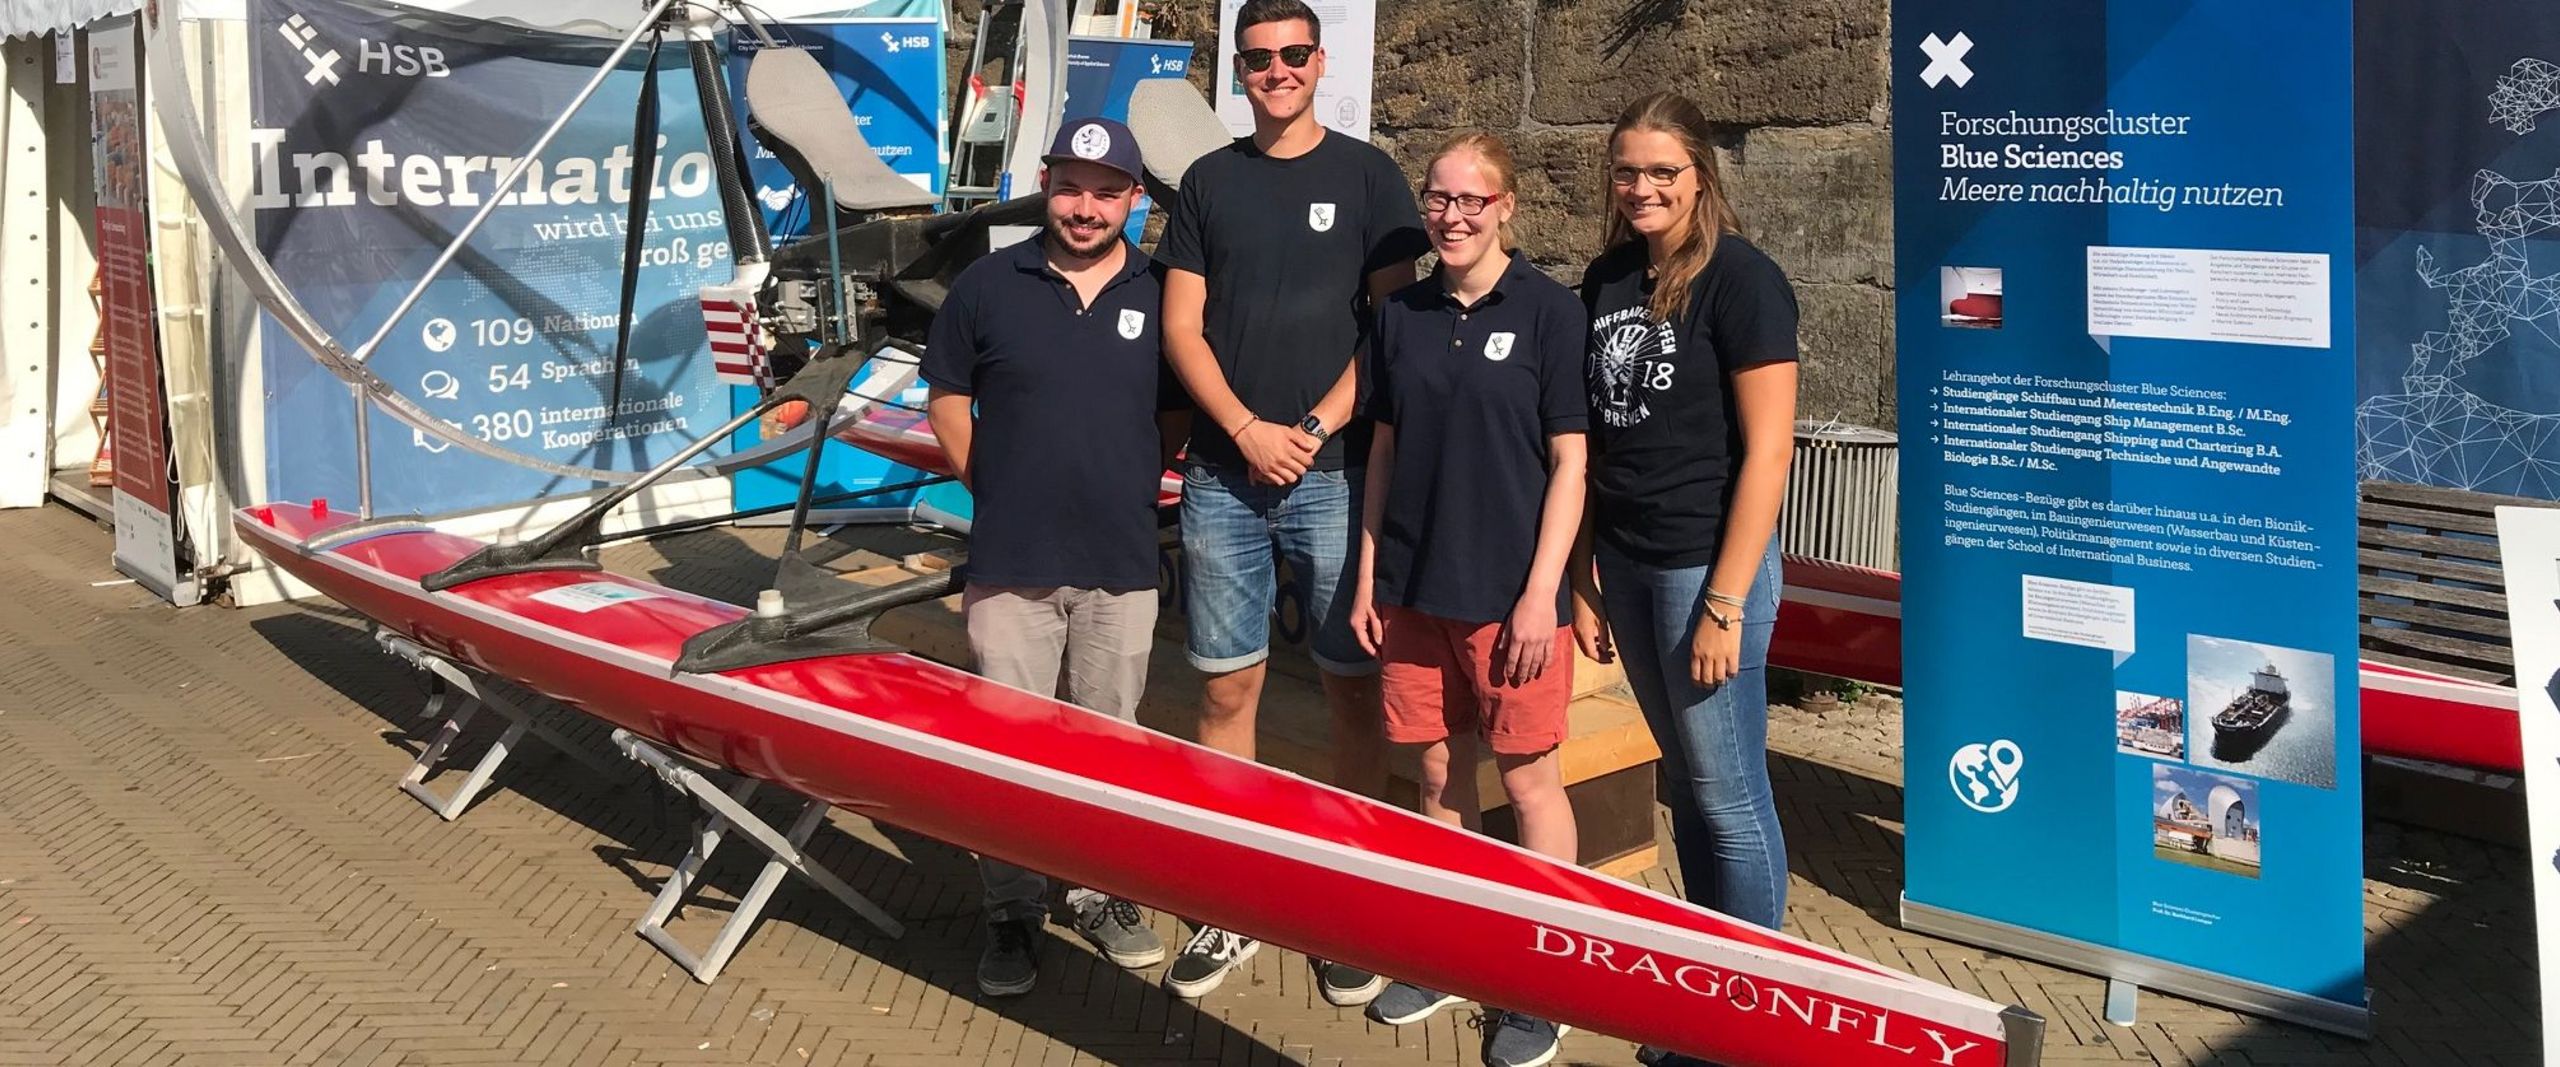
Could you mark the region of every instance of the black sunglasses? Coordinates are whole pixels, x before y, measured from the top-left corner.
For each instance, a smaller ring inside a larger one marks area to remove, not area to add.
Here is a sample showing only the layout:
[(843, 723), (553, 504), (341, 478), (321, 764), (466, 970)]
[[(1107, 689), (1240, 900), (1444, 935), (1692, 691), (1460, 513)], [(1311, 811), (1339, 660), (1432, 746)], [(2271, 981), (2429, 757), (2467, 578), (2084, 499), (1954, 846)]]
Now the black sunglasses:
[(1237, 57), (1247, 71), (1257, 73), (1267, 70), (1276, 57), (1292, 68), (1302, 68), (1306, 66), (1318, 46), (1311, 44), (1294, 44), (1276, 50), (1264, 48), (1246, 49), (1238, 51)]

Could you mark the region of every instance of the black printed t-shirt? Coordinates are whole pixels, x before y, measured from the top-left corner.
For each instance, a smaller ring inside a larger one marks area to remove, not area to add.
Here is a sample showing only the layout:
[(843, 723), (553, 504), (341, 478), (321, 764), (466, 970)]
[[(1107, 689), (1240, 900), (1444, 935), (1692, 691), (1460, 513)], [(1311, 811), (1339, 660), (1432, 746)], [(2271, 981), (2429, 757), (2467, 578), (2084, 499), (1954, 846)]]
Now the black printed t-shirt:
[[(1550, 468), (1549, 436), (1586, 430), (1586, 398), (1582, 378), (1585, 310), (1571, 291), (1516, 254), (1495, 288), (1471, 306), (1460, 304), (1435, 275), (1397, 292), (1379, 308), (1368, 416), (1395, 431), (1394, 449), (1373, 574), (1377, 600), (1447, 619), (1480, 623), (1506, 621), (1526, 586), (1534, 558)], [(1566, 619), (1568, 590), (1558, 583), (1558, 618)]]
[(975, 398), (977, 413), (971, 455), (974, 504), (968, 579), (984, 585), (1142, 590), (1158, 585), (1156, 510), (1163, 466), (1155, 417), (1173, 373), (1163, 363), (1158, 325), (1162, 282), (1149, 257), (1130, 246), (1126, 262), (1086, 308), (1073, 285), (1047, 265), (1040, 238), (995, 251), (961, 272), (931, 326), (920, 374), (932, 386)]
[[(1265, 155), (1246, 137), (1198, 159), (1185, 176), (1156, 256), (1168, 267), (1198, 273), (1206, 282), (1204, 332), (1228, 383), (1242, 403), (1265, 421), (1295, 426), (1329, 390), (1362, 345), (1367, 274), (1417, 257), (1429, 248), (1407, 179), (1384, 151), (1349, 136), (1328, 132), (1309, 152), (1286, 159)], [(1365, 426), (1338, 427), (1316, 457), (1316, 469), (1336, 470), (1366, 462)], [(1196, 426), (1190, 454), (1213, 464), (1241, 465), (1241, 455), (1224, 427)]]
[(1742, 456), (1741, 435), (1728, 375), (1752, 364), (1797, 359), (1798, 304), (1784, 273), (1767, 255), (1736, 234), (1722, 235), (1695, 283), (1684, 321), (1672, 325), (1653, 317), (1648, 307), (1652, 289), (1645, 245), (1634, 241), (1605, 251), (1586, 271), (1582, 295), (1590, 313), (1587, 373), (1591, 421), (1595, 535), (1605, 544), (1639, 563), (1669, 568), (1709, 565), (1720, 549), (1723, 526)]

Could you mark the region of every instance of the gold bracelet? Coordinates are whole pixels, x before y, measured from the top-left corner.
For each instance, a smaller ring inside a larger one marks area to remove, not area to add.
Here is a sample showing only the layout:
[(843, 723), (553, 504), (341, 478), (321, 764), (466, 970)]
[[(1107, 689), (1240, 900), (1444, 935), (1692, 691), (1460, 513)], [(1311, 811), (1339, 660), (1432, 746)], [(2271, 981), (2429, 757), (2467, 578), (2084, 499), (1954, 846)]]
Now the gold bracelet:
[(1743, 598), (1722, 593), (1710, 587), (1705, 589), (1704, 596), (1708, 601), (1739, 607), (1744, 606), (1745, 602)]

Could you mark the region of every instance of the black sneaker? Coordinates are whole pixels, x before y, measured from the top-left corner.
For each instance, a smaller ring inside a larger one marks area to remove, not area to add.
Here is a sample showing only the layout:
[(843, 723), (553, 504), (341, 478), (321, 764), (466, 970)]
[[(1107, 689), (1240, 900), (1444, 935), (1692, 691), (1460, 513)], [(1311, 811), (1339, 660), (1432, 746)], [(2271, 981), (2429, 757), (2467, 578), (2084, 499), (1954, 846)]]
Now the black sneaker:
[(1554, 1059), (1560, 1048), (1560, 1038), (1570, 1028), (1518, 1012), (1495, 1010), (1482, 1015), (1475, 1024), (1486, 1031), (1483, 1059), (1486, 1067), (1542, 1067)]
[(1198, 998), (1215, 989), (1234, 970), (1253, 956), (1259, 949), (1259, 941), (1210, 926), (1201, 926), (1174, 961), (1166, 975), (1166, 988), (1175, 995), (1186, 998)]
[(1327, 1002), (1338, 1007), (1357, 1007), (1372, 1003), (1388, 985), (1384, 977), (1346, 964), (1317, 961), (1320, 974), (1320, 991)]
[(1159, 936), (1146, 925), (1138, 908), (1129, 901), (1097, 893), (1088, 896), (1075, 906), (1074, 929), (1113, 963), (1124, 968), (1137, 969), (1155, 965), (1165, 959), (1166, 949)]
[(1390, 985), (1370, 1002), (1366, 1014), (1371, 1019), (1388, 1025), (1401, 1026), (1424, 1020), (1446, 1007), (1464, 1002), (1464, 998), (1401, 981)]
[(1035, 929), (1033, 923), (1025, 920), (1000, 920), (989, 925), (989, 942), (979, 961), (976, 979), (981, 992), (990, 997), (1019, 995), (1028, 992), (1036, 984)]

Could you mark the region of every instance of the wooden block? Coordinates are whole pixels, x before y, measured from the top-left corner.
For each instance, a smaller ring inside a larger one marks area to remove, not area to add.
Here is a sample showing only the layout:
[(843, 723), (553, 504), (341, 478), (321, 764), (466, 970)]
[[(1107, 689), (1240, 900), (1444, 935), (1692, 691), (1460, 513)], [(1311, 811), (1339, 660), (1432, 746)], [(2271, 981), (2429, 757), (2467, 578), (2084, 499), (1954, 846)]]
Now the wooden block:
[[(1623, 864), (1653, 845), (1653, 765), (1660, 755), (1637, 707), (1621, 694), (1603, 689), (1580, 697), (1570, 706), (1571, 727), (1562, 752), (1562, 774), (1576, 807), (1585, 863)], [(1331, 774), (1330, 711), (1303, 653), (1293, 656), (1306, 670), (1274, 669), (1268, 677), (1258, 717), (1258, 761), (1319, 782)], [(1169, 636), (1159, 632), (1148, 682), (1137, 713), (1142, 725), (1179, 737), (1194, 736), (1202, 678), (1184, 664), (1179, 630)], [(892, 612), (875, 623), (872, 632), (926, 657), (967, 669), (973, 664), (956, 596)], [(1496, 766), (1487, 758), (1478, 765), (1478, 793), (1488, 815), (1487, 829), (1509, 837), (1508, 814)], [(1390, 754), (1391, 802), (1413, 805), (1420, 773), (1418, 750), (1398, 745)], [(904, 565), (858, 571), (847, 577), (865, 584), (889, 584), (912, 576)]]

